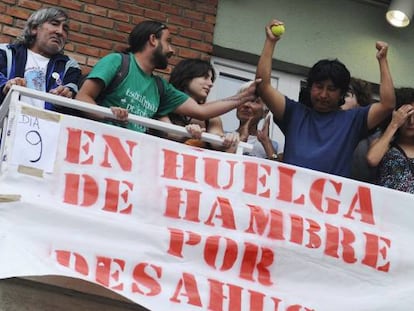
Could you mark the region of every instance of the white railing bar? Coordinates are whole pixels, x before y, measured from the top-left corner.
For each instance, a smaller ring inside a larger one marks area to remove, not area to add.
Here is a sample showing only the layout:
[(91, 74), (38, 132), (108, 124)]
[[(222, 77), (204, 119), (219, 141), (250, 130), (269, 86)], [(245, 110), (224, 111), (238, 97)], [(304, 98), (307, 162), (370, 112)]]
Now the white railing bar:
[[(8, 110), (11, 101), (15, 101), (20, 95), (31, 97), (55, 104), (59, 106), (70, 108), (97, 115), (100, 117), (116, 120), (110, 109), (108, 108), (56, 95), (16, 85), (13, 85), (3, 102), (2, 106), (0, 108), (0, 123), (1, 123)], [(152, 119), (131, 114), (128, 114), (128, 121), (150, 128), (163, 131), (174, 134), (180, 135), (186, 137), (191, 137), (191, 136), (184, 127)], [(206, 142), (218, 145), (223, 145), (224, 139), (220, 136), (208, 133), (202, 133), (201, 139)], [(241, 141), (238, 145), (237, 153), (242, 153), (244, 150), (251, 151), (253, 147), (252, 145)]]

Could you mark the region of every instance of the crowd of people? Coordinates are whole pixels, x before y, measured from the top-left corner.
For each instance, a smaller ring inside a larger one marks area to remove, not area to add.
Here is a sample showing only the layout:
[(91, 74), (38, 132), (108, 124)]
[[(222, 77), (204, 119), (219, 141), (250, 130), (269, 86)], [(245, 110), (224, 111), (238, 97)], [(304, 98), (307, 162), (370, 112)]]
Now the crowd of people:
[[(230, 97), (208, 102), (208, 96), (216, 78), (214, 69), (209, 61), (200, 59), (185, 59), (175, 66), (168, 81), (155, 75), (154, 71), (168, 67), (168, 60), (174, 53), (168, 26), (160, 22), (147, 20), (139, 23), (130, 32), (127, 49), (122, 53), (111, 53), (100, 59), (82, 82), (80, 65), (73, 59), (63, 53), (68, 36), (69, 18), (64, 10), (54, 7), (41, 9), (33, 13), (27, 21), (22, 33), (13, 44), (0, 44), (0, 102), (4, 99), (12, 85), (20, 85), (46, 92), (80, 100), (88, 104), (100, 105), (112, 109), (114, 121), (101, 120), (139, 132), (143, 132), (195, 146), (228, 152), (236, 152), (238, 143), (244, 141), (253, 145), (253, 150), (245, 155), (269, 159), (375, 184), (414, 194), (414, 88), (405, 87), (395, 90), (387, 60), (388, 44), (379, 40), (375, 46), (380, 75), (379, 100), (374, 100), (369, 82), (352, 77), (346, 66), (337, 59), (321, 59), (310, 68), (306, 86), (298, 101), (289, 98), (271, 85), (270, 80), (275, 49), (281, 38), (270, 31), (272, 26), (284, 24), (278, 20), (272, 20), (266, 25), (264, 46), (257, 65), (256, 79), (242, 86), (237, 93)], [(148, 130), (144, 127), (127, 121), (130, 114), (151, 118), (186, 127), (191, 138)], [(239, 127), (232, 132), (225, 132), (220, 116), (236, 108)], [(285, 150), (279, 150), (279, 144), (270, 138), (269, 129), (272, 119), (285, 135)], [(223, 146), (207, 144), (200, 140), (204, 132), (215, 134), (223, 138)], [(57, 106), (34, 99), (28, 99), (31, 104), (46, 109), (59, 111)]]

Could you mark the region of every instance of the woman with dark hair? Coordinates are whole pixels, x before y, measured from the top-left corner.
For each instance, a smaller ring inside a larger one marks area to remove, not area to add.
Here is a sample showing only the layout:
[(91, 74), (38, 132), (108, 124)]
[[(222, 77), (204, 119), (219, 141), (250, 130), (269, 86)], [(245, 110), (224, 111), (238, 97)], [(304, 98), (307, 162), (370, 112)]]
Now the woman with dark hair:
[[(204, 104), (216, 78), (214, 69), (210, 62), (202, 59), (186, 59), (177, 64), (172, 71), (170, 77), (169, 81), (174, 87), (190, 96), (199, 104)], [(184, 116), (173, 113), (169, 114), (171, 122), (177, 125), (185, 126), (191, 123), (191, 118), (187, 116)], [(209, 123), (209, 120), (205, 121)]]
[(377, 141), (373, 143), (367, 154), (367, 159), (369, 164), (374, 167), (378, 167), (378, 184), (390, 188), (414, 194), (414, 88), (401, 88), (396, 91), (397, 105), (397, 109), (393, 113), (392, 118), (382, 135)]
[[(183, 142), (187, 144), (229, 152), (235, 152), (239, 140), (239, 136), (237, 132), (231, 133), (224, 133), (221, 119), (219, 116), (205, 120), (199, 120), (188, 116), (171, 113), (167, 116), (159, 119), (163, 121), (186, 127), (188, 131), (192, 134), (193, 138), (189, 139), (169, 134), (167, 138)], [(202, 59), (185, 59), (176, 65), (171, 73), (169, 82), (177, 89), (187, 94), (192, 98), (200, 105), (204, 105), (211, 89), (216, 78), (214, 69), (210, 62)], [(216, 146), (212, 146), (200, 140), (202, 132), (206, 132), (218, 135), (224, 138), (224, 144), (222, 147)]]

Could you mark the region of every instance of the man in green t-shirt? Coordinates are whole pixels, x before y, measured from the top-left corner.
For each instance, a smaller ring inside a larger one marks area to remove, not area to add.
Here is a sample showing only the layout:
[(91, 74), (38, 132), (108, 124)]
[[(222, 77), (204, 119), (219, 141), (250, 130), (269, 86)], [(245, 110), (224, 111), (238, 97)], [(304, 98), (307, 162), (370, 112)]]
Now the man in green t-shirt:
[[(145, 21), (136, 25), (129, 35), (129, 47), (127, 51), (130, 57), (129, 68), (127, 75), (114, 90), (106, 94), (104, 92), (119, 71), (121, 64), (121, 56), (118, 52), (110, 54), (101, 59), (94, 67), (83, 84), (77, 95), (76, 99), (96, 105), (98, 96), (105, 94), (99, 101), (99, 105), (111, 108), (116, 118), (121, 121), (127, 120), (129, 113), (145, 117), (164, 116), (172, 112), (202, 120), (211, 118), (225, 113), (248, 101), (255, 100), (256, 86), (259, 80), (243, 92), (231, 97), (200, 106), (197, 102), (186, 94), (176, 89), (162, 78), (161, 82), (163, 86), (163, 101), (160, 100), (160, 92), (153, 71), (157, 69), (165, 69), (168, 65), (168, 58), (174, 54), (171, 44), (170, 33), (167, 26), (159, 22), (153, 21)], [(130, 123), (126, 127), (144, 133), (145, 127)]]

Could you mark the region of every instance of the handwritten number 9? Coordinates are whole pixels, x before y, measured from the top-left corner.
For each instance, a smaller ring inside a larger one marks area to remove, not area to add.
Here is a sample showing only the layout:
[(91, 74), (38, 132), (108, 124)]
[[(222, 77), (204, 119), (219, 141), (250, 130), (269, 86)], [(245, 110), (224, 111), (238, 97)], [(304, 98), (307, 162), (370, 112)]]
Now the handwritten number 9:
[(30, 162), (35, 163), (39, 161), (41, 159), (42, 155), (42, 140), (41, 136), (38, 131), (32, 130), (27, 132), (25, 137), (27, 142), (32, 145), (34, 146), (36, 145), (40, 145), (39, 155), (38, 158), (31, 160), (30, 161)]

